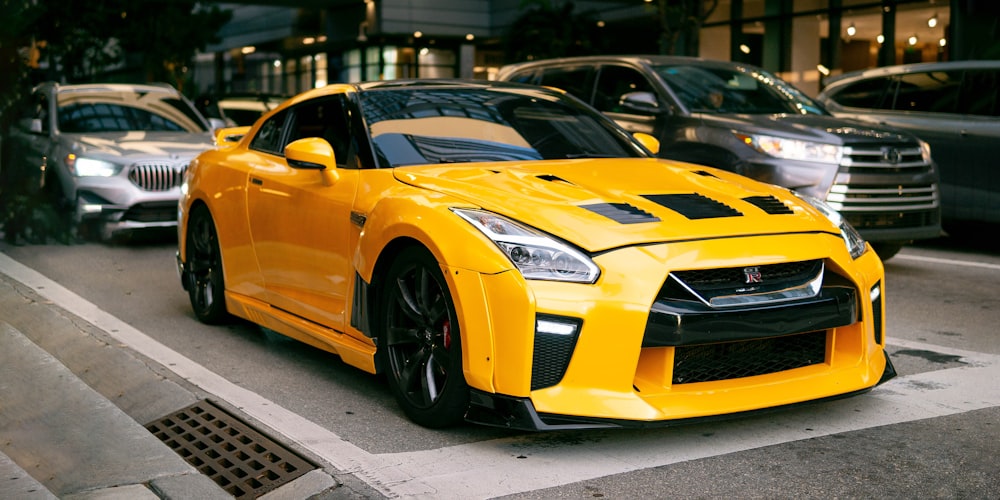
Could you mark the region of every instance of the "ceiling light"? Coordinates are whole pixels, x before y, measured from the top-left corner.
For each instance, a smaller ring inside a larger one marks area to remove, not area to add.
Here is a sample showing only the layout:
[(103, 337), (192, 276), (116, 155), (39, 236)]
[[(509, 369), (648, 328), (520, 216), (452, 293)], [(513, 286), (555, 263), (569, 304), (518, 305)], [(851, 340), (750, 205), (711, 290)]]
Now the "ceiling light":
[(884, 43), (885, 37), (884, 39), (884, 35), (880, 34), (876, 37), (877, 42), (880, 44)]
[(936, 12), (934, 15), (927, 20), (927, 26), (931, 28), (933, 28), (937, 26), (938, 22), (938, 17)]
[(917, 44), (918, 40), (918, 37), (914, 34), (915, 35), (911, 35), (908, 40), (909, 45), (913, 46)]
[(846, 33), (847, 31), (847, 35), (853, 37), (856, 33), (856, 28), (853, 22), (847, 28)]

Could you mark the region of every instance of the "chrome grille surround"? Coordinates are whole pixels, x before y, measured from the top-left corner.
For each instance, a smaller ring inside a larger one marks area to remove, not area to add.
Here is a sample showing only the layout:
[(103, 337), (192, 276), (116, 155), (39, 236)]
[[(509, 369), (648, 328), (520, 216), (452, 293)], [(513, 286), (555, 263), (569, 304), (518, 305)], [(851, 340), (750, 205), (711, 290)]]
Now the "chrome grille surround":
[[(940, 205), (939, 187), (933, 182), (913, 183), (913, 177), (934, 172), (932, 164), (924, 160), (920, 146), (911, 143), (907, 144), (873, 145), (860, 145), (846, 146), (837, 175), (829, 191), (826, 201), (837, 211), (858, 213), (936, 211)], [(877, 176), (879, 180), (868, 185), (859, 181), (859, 176)], [(900, 181), (896, 184), (889, 179), (899, 175)]]
[(144, 162), (134, 164), (129, 168), (128, 178), (134, 185), (145, 191), (167, 191), (180, 186), (187, 166), (187, 162), (177, 162), (173, 163), (163, 162)]

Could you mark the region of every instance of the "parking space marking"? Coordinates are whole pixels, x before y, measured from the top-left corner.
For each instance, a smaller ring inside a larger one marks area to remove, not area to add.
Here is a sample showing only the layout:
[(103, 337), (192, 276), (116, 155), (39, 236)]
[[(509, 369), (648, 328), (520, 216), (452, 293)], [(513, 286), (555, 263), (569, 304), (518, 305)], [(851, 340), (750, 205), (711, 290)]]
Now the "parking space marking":
[(559, 486), (585, 480), (828, 435), (1000, 406), (1000, 385), (991, 382), (1000, 379), (1000, 356), (900, 340), (890, 344), (961, 356), (966, 366), (898, 377), (866, 395), (735, 420), (660, 429), (537, 433), (421, 451), (373, 455), (341, 438), (336, 433), (231, 382), (160, 343), (46, 277), (0, 253), (0, 271), (59, 306), (89, 322), (122, 343), (148, 357), (203, 390), (235, 406), (286, 439), (306, 449), (339, 470), (354, 475), (388, 497), (431, 498), (486, 498)]
[(899, 254), (892, 259), (909, 260), (940, 264), (955, 265), (960, 266), (981, 268), (995, 270), (1000, 270), (1000, 264), (996, 264), (956, 259), (949, 259), (906, 254)]

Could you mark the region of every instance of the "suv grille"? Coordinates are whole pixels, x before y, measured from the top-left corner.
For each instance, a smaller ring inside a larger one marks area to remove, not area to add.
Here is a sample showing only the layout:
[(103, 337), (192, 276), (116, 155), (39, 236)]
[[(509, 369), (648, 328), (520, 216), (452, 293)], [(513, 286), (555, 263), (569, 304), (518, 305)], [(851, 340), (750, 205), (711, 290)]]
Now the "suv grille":
[[(836, 179), (830, 190), (826, 201), (835, 209), (842, 212), (856, 228), (893, 227), (917, 227), (930, 224), (937, 224), (936, 215), (940, 203), (938, 189), (934, 182), (912, 183), (914, 176), (925, 176), (932, 172), (931, 164), (924, 161), (918, 144), (893, 144), (889, 145), (857, 145), (847, 147)], [(865, 185), (857, 176), (878, 176), (881, 180)], [(888, 177), (899, 176), (899, 181), (884, 181)]]
[(138, 187), (146, 191), (167, 191), (179, 186), (182, 182), (183, 176), (188, 163), (175, 164), (155, 163), (141, 163), (133, 165), (128, 175), (129, 180)]

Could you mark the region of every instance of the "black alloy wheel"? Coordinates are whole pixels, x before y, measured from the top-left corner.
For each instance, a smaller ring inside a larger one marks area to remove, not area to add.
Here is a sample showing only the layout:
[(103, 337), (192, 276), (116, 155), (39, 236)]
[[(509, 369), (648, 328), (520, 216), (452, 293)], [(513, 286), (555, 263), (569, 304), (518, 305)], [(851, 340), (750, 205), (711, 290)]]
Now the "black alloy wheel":
[(185, 277), (190, 300), (194, 313), (199, 320), (207, 324), (218, 324), (226, 322), (230, 317), (226, 309), (224, 291), (225, 293), (221, 255), (216, 228), (208, 209), (200, 205), (190, 213), (187, 231), (186, 273)]
[(398, 402), (408, 417), (420, 425), (431, 428), (448, 427), (461, 422), (468, 406), (469, 391), (462, 369), (461, 339), (456, 315), (448, 287), (441, 270), (433, 255), (423, 248), (410, 248), (403, 251), (392, 264), (381, 287), (379, 309), (382, 327), (378, 347), (386, 367), (389, 383)]

